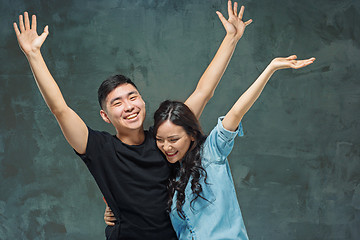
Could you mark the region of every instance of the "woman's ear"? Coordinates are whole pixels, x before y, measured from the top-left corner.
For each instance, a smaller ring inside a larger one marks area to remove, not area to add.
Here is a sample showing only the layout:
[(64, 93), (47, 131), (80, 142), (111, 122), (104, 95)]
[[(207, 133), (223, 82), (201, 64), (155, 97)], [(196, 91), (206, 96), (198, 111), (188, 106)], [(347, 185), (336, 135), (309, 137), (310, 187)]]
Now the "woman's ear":
[(191, 134), (190, 139), (193, 143), (195, 140), (195, 136), (197, 135), (196, 132), (193, 132), (193, 134)]
[(112, 123), (111, 122), (106, 113), (104, 110), (100, 110), (100, 114), (103, 120), (108, 123)]

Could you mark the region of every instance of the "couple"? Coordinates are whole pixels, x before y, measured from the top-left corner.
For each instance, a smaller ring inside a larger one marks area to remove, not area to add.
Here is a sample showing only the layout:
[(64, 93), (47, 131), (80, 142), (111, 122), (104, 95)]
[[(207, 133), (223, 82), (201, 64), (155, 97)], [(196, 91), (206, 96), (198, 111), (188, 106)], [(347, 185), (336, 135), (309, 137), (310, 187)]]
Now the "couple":
[[(314, 59), (297, 61), (295, 56), (274, 59), (249, 89), (243, 94), (224, 118), (220, 118), (217, 126), (207, 138), (202, 134), (198, 120), (206, 104), (211, 97), (227, 66), (237, 44), (250, 20), (246, 22), (242, 22), (243, 6), (238, 15), (237, 4), (228, 1), (229, 17), (227, 21), (221, 13), (217, 13), (226, 30), (226, 35), (214, 58), (202, 76), (196, 88), (184, 104), (170, 101), (164, 102), (155, 114), (155, 126), (148, 131), (144, 131), (143, 124), (145, 117), (145, 104), (135, 85), (126, 77), (118, 75), (109, 78), (102, 83), (98, 92), (99, 103), (101, 107), (100, 114), (104, 121), (112, 124), (116, 130), (116, 135), (93, 130), (67, 105), (41, 54), (40, 49), (48, 34), (48, 26), (44, 27), (44, 32), (39, 36), (36, 30), (36, 17), (32, 16), (31, 23), (27, 12), (19, 16), (19, 26), (14, 22), (14, 29), (21, 49), (27, 58), (37, 84), (46, 103), (56, 118), (67, 141), (86, 164), (98, 185), (117, 221), (115, 226), (107, 228), (107, 239), (192, 239), (247, 238), (226, 158), (231, 149), (235, 135), (241, 130), (240, 120), (257, 98), (270, 77), (276, 70), (284, 68), (300, 68), (312, 63)], [(164, 157), (173, 164), (168, 165)], [(167, 209), (171, 209), (170, 216)]]

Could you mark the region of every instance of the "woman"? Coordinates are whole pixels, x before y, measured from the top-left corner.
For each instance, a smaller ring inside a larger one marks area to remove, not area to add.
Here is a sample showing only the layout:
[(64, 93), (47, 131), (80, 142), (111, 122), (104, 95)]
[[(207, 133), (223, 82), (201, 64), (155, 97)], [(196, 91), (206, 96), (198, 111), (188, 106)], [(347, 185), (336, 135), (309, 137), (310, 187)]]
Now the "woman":
[[(288, 68), (298, 69), (313, 63), (315, 58), (304, 60), (296, 60), (297, 56), (293, 55), (287, 58), (275, 58), (258, 78), (238, 100), (224, 117), (220, 117), (217, 125), (206, 138), (203, 134), (200, 125), (196, 117), (186, 105), (180, 102), (172, 101), (164, 101), (154, 115), (154, 132), (158, 147), (173, 166), (173, 173), (168, 183), (169, 195), (169, 207), (171, 221), (179, 239), (248, 239), (245, 227), (237, 200), (234, 186), (227, 158), (233, 146), (235, 136), (242, 133), (241, 119), (250, 108), (259, 96), (269, 79), (276, 70)], [(108, 208), (105, 214), (105, 220), (113, 215)]]

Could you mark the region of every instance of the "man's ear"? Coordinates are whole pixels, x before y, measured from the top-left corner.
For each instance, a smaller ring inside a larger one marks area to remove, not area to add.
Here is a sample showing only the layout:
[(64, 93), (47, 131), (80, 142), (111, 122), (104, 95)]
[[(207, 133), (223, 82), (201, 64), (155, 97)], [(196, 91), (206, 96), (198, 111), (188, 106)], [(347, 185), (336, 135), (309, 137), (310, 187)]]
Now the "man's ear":
[(112, 123), (111, 122), (106, 113), (104, 110), (100, 110), (100, 114), (103, 120), (108, 123)]

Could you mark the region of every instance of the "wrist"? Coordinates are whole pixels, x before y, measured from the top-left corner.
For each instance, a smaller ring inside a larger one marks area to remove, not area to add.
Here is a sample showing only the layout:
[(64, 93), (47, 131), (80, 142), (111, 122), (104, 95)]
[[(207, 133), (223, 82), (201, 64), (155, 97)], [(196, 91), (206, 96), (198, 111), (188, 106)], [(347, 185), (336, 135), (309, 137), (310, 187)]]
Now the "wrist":
[(30, 51), (31, 52), (24, 53), (27, 59), (30, 60), (34, 60), (40, 57), (41, 57), (41, 53), (40, 49), (36, 49), (38, 50)]
[(225, 36), (224, 40), (228, 41), (231, 45), (232, 44), (236, 45), (240, 38), (238, 38), (235, 34), (231, 34), (227, 33)]
[(280, 69), (278, 68), (277, 68), (275, 64), (274, 64), (272, 60), (268, 66), (267, 65), (267, 70), (273, 73), (278, 70)]

